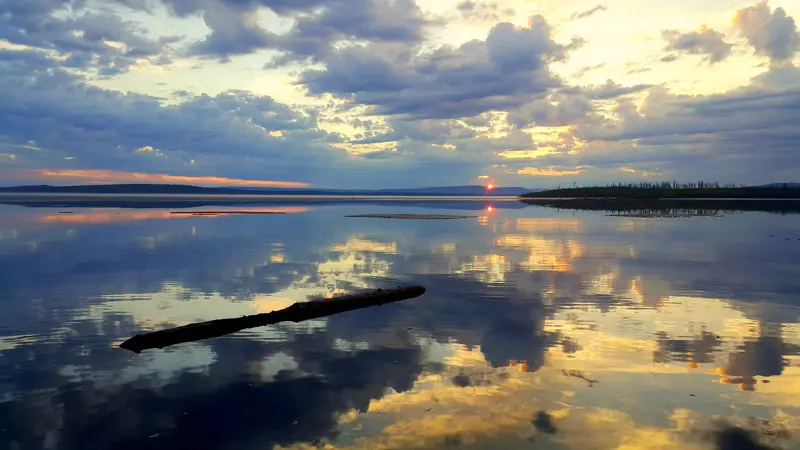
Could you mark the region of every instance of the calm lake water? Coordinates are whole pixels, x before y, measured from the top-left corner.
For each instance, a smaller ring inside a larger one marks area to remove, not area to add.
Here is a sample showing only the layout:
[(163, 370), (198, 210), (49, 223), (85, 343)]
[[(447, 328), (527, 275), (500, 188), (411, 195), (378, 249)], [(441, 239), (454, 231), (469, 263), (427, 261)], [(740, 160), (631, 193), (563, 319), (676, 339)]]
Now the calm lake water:
[[(429, 204), (264, 205), (285, 215), (172, 215), (169, 209), (84, 208), (0, 206), (0, 448), (5, 449), (440, 449), (800, 449), (800, 215), (725, 211), (723, 217), (671, 218), (611, 217), (600, 211), (572, 211), (510, 203), (435, 203)], [(429, 290), (420, 298), (314, 320), (252, 329), (224, 337), (135, 354), (116, 347), (135, 333), (205, 320), (272, 311), (306, 299), (399, 284), (421, 284)], [(393, 220), (344, 217), (372, 213), (462, 214), (477, 217), (457, 220)]]

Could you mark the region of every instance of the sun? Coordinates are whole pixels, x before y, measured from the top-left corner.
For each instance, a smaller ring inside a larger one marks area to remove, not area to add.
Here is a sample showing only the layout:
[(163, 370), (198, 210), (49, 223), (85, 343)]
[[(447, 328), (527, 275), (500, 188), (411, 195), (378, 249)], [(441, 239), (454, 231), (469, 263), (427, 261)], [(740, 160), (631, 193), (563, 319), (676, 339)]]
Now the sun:
[(486, 186), (487, 190), (491, 190), (494, 189), (495, 186), (493, 184), (489, 184)]

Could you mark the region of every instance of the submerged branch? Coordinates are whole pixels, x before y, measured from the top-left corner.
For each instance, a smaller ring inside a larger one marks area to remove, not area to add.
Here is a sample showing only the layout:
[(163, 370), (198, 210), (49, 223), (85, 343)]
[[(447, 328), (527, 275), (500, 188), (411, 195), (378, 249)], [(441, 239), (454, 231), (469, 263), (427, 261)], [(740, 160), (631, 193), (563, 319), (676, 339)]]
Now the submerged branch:
[(198, 323), (137, 335), (121, 343), (119, 347), (138, 353), (145, 349), (160, 348), (176, 344), (223, 336), (245, 329), (269, 325), (286, 321), (299, 322), (328, 316), (348, 311), (419, 297), (426, 291), (423, 286), (408, 286), (387, 290), (379, 289), (369, 292), (345, 295), (328, 299), (296, 303), (284, 309), (276, 311), (237, 318), (221, 319)]

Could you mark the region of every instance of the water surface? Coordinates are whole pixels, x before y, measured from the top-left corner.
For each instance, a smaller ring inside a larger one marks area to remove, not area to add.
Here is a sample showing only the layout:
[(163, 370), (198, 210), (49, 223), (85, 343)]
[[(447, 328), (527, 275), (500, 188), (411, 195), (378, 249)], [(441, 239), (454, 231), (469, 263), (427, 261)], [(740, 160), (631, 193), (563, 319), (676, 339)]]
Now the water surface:
[[(275, 448), (476, 449), (713, 449), (798, 448), (800, 426), (800, 215), (723, 211), (724, 216), (668, 219), (607, 216), (603, 211), (576, 211), (485, 200), (469, 203), (262, 205), (281, 215), (174, 215), (167, 208), (0, 207), (0, 449), (271, 449)], [(281, 324), (135, 355), (115, 346), (135, 333), (205, 320), (276, 310), (305, 299), (400, 284), (421, 284), (429, 290), (421, 298), (296, 324)], [(419, 221), (344, 217), (351, 214), (477, 214), (468, 219)]]

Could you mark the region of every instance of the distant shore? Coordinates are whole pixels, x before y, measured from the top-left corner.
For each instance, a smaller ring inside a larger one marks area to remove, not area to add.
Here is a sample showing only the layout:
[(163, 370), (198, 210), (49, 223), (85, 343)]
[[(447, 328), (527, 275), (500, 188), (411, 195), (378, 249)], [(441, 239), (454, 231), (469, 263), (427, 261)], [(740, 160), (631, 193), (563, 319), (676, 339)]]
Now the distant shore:
[(784, 213), (796, 214), (800, 212), (800, 199), (782, 198), (680, 198), (646, 199), (596, 198), (521, 198), (522, 204), (569, 210), (594, 211), (602, 211), (608, 213), (646, 214), (702, 214), (715, 215), (724, 211)]
[(557, 200), (594, 200), (598, 201), (661, 200), (800, 200), (800, 188), (796, 187), (721, 187), (714, 185), (701, 183), (682, 185), (672, 185), (668, 183), (658, 184), (622, 185), (564, 188), (548, 190), (523, 194), (520, 197), (526, 200), (542, 199)]
[(315, 201), (373, 201), (377, 200), (388, 201), (485, 201), (519, 201), (519, 196), (429, 195), (312, 195), (295, 194), (283, 195), (261, 194), (154, 194), (128, 193), (46, 193), (24, 192), (0, 192), (0, 201), (18, 200), (47, 202), (57, 200), (112, 200), (148, 201), (205, 200), (239, 202), (283, 201), (290, 200)]
[(784, 198), (733, 197), (727, 198), (722, 197), (694, 198), (689, 197), (683, 198), (673, 198), (669, 197), (659, 198), (635, 198), (613, 197), (525, 197), (519, 196), (519, 200), (529, 204), (541, 204), (555, 201), (566, 202), (581, 202), (612, 203), (623, 204), (627, 202), (648, 202), (652, 204), (657, 204), (657, 202), (690, 202), (694, 201), (703, 202), (748, 202), (767, 201), (790, 202), (800, 202), (800, 197)]

